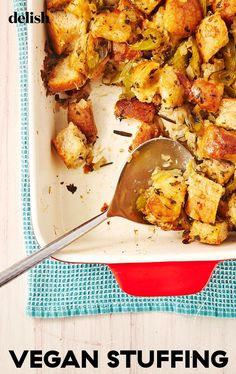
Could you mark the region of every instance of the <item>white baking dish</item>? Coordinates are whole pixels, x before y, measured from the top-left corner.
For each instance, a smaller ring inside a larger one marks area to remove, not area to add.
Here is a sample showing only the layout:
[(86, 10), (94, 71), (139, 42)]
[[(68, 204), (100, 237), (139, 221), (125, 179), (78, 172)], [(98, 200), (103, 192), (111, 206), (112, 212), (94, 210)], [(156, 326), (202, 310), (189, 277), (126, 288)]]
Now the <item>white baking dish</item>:
[[(51, 140), (57, 131), (66, 124), (65, 115), (62, 110), (59, 114), (55, 110), (54, 97), (46, 97), (40, 73), (43, 65), (45, 38), (45, 25), (29, 25), (29, 111), (30, 176), (31, 190), (32, 219), (35, 235), (41, 247), (90, 218), (99, 213), (103, 203), (111, 200), (119, 174), (128, 156), (128, 146), (131, 140), (113, 134), (113, 129), (120, 129), (135, 133), (138, 123), (134, 121), (120, 123), (113, 115), (114, 105), (119, 93), (119, 89), (97, 85), (93, 89), (92, 98), (95, 117), (99, 132), (99, 138), (96, 147), (113, 165), (105, 167), (98, 171), (85, 175), (82, 170), (68, 170), (57, 156), (51, 146)], [(228, 259), (236, 257), (236, 247), (234, 238), (219, 246), (209, 246), (197, 243), (185, 245), (181, 241), (181, 233), (165, 232), (149, 226), (136, 224), (119, 218), (113, 218), (109, 225), (105, 223), (55, 256), (59, 260), (71, 262), (98, 263), (126, 263), (184, 261), (204, 261)], [(39, 1), (28, 0), (28, 9), (37, 13), (41, 12), (44, 7), (43, 0)], [(76, 193), (72, 194), (66, 188), (70, 183), (78, 187)]]

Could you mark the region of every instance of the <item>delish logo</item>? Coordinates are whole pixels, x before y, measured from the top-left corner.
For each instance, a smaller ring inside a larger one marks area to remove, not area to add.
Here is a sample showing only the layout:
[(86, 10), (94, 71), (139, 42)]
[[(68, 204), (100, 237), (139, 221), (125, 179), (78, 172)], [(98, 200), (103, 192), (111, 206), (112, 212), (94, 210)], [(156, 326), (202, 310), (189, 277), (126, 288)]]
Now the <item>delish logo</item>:
[(47, 15), (46, 16), (44, 12), (42, 12), (39, 14), (35, 15), (34, 12), (29, 12), (27, 11), (23, 13), (17, 14), (19, 13), (15, 11), (12, 15), (10, 15), (8, 19), (11, 24), (15, 24), (19, 23), (24, 24), (22, 23), (28, 24), (32, 24), (49, 23), (49, 19)]

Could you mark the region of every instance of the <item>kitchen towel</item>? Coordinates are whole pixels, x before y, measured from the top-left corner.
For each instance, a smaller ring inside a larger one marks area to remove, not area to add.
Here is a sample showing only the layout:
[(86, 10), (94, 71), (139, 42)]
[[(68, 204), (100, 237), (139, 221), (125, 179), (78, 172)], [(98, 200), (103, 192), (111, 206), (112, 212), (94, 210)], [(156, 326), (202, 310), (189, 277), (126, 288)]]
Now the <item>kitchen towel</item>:
[[(176, 312), (189, 315), (196, 315), (222, 317), (236, 317), (236, 261), (228, 261), (221, 263), (216, 269), (207, 287), (201, 293), (189, 296), (179, 297), (139, 298), (130, 296), (121, 291), (109, 269), (102, 265), (86, 265), (65, 264), (51, 260), (47, 260), (29, 272), (28, 281), (28, 291), (27, 314), (33, 317), (62, 317), (82, 315), (123, 312), (160, 311)], [(38, 249), (31, 223), (30, 188), (30, 183), (28, 165), (29, 158), (28, 135), (28, 82), (27, 75), (28, 71), (27, 60), (27, 24), (17, 24), (19, 44), (21, 104), (21, 143), (22, 187), (21, 191), (24, 232), (27, 254), (31, 254)], [(27, 0), (14, 0), (15, 11), (20, 13), (26, 11)]]

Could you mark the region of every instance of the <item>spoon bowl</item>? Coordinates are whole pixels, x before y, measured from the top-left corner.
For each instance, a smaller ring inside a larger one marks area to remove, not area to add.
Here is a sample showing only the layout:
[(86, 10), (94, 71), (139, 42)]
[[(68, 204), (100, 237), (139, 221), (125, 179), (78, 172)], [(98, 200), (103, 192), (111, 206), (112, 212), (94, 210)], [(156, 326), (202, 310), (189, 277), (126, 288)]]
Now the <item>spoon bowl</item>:
[(187, 164), (193, 157), (189, 151), (181, 144), (168, 138), (156, 138), (148, 141), (139, 146), (131, 155), (124, 167), (119, 178), (113, 199), (108, 209), (108, 217), (119, 216), (138, 223), (149, 224), (143, 217), (141, 213), (136, 210), (136, 202), (141, 190), (148, 188), (150, 179), (154, 169), (158, 167), (163, 170), (178, 169), (185, 171)]
[(64, 248), (90, 231), (109, 218), (116, 216), (122, 217), (138, 223), (150, 224), (144, 220), (141, 213), (136, 210), (136, 201), (141, 190), (147, 188), (152, 173), (156, 167), (163, 169), (180, 169), (184, 171), (188, 162), (192, 159), (192, 155), (184, 146), (177, 142), (166, 138), (156, 138), (146, 142), (137, 148), (131, 155), (124, 167), (119, 178), (113, 199), (107, 210), (60, 237), (40, 250), (20, 261), (4, 271), (0, 275), (0, 287), (1, 287), (52, 255), (56, 252)]

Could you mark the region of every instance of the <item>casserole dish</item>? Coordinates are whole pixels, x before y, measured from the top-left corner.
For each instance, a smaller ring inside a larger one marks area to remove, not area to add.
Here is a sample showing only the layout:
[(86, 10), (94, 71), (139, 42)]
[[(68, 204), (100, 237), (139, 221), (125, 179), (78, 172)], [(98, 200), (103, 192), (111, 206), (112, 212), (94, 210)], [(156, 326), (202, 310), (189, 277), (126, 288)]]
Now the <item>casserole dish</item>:
[[(67, 170), (59, 159), (53, 155), (54, 151), (51, 145), (51, 141), (57, 132), (63, 127), (66, 122), (64, 110), (57, 111), (53, 97), (47, 97), (40, 74), (45, 54), (44, 50), (46, 37), (45, 25), (39, 24), (31, 24), (29, 28), (29, 124), (30, 166), (32, 221), (35, 234), (40, 246), (44, 246), (49, 242), (97, 214), (105, 202), (110, 203), (121, 170), (129, 155), (128, 151), (129, 139), (115, 135), (112, 130), (120, 128), (120, 122), (114, 116), (114, 106), (120, 91), (118, 87), (107, 87), (98, 83), (94, 84), (91, 97), (93, 103), (95, 119), (100, 135), (95, 147), (95, 153), (104, 155), (108, 162), (114, 163), (93, 173), (85, 175), (82, 170)], [(220, 246), (208, 246), (196, 242), (186, 245), (181, 242), (181, 233), (171, 232), (163, 232), (152, 226), (135, 224), (115, 217), (111, 222), (105, 223), (100, 226), (80, 240), (54, 256), (55, 260), (73, 263), (99, 263), (106, 264), (110, 267), (124, 291), (134, 295), (145, 296), (180, 295), (190, 294), (200, 291), (206, 284), (214, 268), (220, 261), (235, 257), (236, 251), (233, 236)], [(40, 13), (44, 6), (43, 0), (36, 2), (28, 0), (28, 9), (36, 13)], [(137, 121), (123, 121), (122, 130), (133, 133), (137, 126)]]

